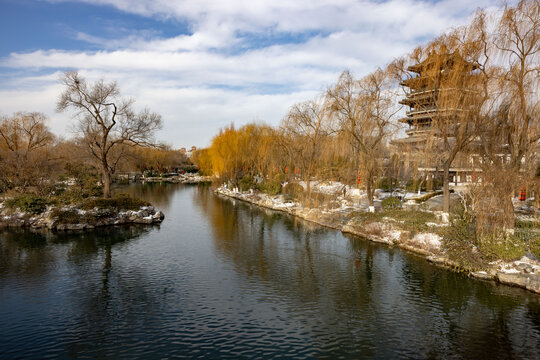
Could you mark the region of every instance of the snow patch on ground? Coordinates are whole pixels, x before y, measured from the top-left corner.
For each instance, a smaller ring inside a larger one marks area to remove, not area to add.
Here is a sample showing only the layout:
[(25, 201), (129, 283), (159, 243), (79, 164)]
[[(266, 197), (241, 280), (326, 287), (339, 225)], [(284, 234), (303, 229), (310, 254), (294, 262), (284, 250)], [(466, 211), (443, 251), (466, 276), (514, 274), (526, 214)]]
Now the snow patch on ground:
[[(345, 197), (349, 197), (357, 199), (363, 198), (367, 196), (365, 191), (354, 186), (346, 185), (340, 182), (332, 181), (310, 181), (311, 190), (314, 192), (321, 193), (326, 195), (330, 195), (343, 196), (345, 189)], [(299, 181), (298, 184), (302, 186), (306, 191), (307, 187), (307, 183), (304, 181)]]
[(410, 241), (410, 242), (415, 244), (427, 250), (434, 251), (432, 250), (440, 251), (442, 244), (442, 239), (439, 235), (432, 233), (419, 233), (414, 236)]
[(392, 242), (396, 242), (400, 240), (402, 232), (403, 231), (397, 230), (391, 230), (387, 232), (387, 236)]
[(428, 222), (427, 221), (426, 226), (431, 227), (444, 227), (449, 226), (449, 223), (440, 223)]

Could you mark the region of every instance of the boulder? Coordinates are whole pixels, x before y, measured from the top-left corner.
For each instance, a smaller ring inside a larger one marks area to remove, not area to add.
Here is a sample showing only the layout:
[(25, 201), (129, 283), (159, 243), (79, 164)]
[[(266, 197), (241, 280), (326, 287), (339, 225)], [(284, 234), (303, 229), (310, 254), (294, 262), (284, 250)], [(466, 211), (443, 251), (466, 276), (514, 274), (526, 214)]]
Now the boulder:
[(513, 273), (497, 272), (497, 279), (500, 283), (513, 286), (518, 286), (537, 293), (540, 293), (540, 275), (534, 274)]
[(152, 217), (154, 221), (155, 222), (159, 221), (160, 223), (164, 218), (165, 216), (163, 212), (161, 211), (157, 211)]

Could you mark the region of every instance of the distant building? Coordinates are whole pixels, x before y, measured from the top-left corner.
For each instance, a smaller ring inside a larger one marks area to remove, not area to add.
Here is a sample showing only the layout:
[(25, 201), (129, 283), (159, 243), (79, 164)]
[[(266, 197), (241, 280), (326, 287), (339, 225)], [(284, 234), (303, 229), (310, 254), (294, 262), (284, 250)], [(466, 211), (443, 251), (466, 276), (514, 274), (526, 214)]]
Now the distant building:
[(197, 149), (196, 146), (191, 146), (191, 149), (188, 151), (186, 151), (186, 148), (182, 148), (179, 150), (189, 158), (191, 157), (196, 150)]

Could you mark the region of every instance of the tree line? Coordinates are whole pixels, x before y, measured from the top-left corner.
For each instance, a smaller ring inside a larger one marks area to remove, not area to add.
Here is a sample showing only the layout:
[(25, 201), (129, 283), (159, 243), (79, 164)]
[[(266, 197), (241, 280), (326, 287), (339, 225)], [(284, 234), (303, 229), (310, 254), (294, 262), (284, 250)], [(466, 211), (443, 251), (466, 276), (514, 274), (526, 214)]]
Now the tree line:
[[(18, 112), (10, 116), (0, 117), (0, 190), (3, 194), (32, 192), (42, 196), (57, 192), (59, 180), (73, 179), (82, 189), (85, 184), (90, 188), (98, 188), (98, 192), (89, 192), (93, 195), (102, 195), (111, 198), (111, 185), (113, 173), (124, 171), (131, 171), (164, 173), (190, 163), (184, 154), (166, 145), (158, 144), (154, 138), (155, 131), (161, 128), (161, 116), (146, 109), (137, 113), (133, 109), (134, 100), (121, 97), (116, 82), (106, 82), (102, 80), (90, 84), (76, 72), (66, 72), (61, 79), (65, 90), (59, 97), (57, 107), (59, 111), (71, 110), (74, 117), (74, 137), (70, 139), (63, 139), (54, 135), (47, 125), (48, 119), (44, 114), (35, 112)], [(95, 187), (99, 181), (102, 187)]]
[[(196, 158), (202, 169), (236, 186), (251, 182), (265, 183), (277, 178), (284, 181), (298, 179), (306, 181), (307, 203), (311, 200), (310, 180), (322, 179), (335, 180), (348, 184), (360, 183), (366, 192), (371, 207), (374, 203), (374, 190), (382, 178), (395, 178), (402, 183), (423, 183), (426, 174), (419, 170), (420, 162), (437, 170), (444, 194), (444, 212), (450, 212), (450, 168), (460, 165), (472, 170), (468, 209), (476, 213), (485, 230), (498, 222), (508, 229), (514, 226), (513, 195), (522, 188), (533, 189), (539, 199), (539, 159), (540, 119), (539, 115), (540, 61), (540, 3), (536, 0), (522, 0), (514, 6), (507, 5), (496, 15), (479, 9), (468, 24), (451, 30), (382, 67), (360, 78), (345, 70), (337, 81), (315, 98), (293, 105), (277, 128), (255, 122), (236, 129), (232, 124), (220, 130), (208, 148), (198, 152)], [(423, 134), (422, 146), (400, 147), (395, 140), (404, 137), (405, 127), (400, 123), (410, 90), (406, 84), (419, 89), (432, 89), (429, 95), (437, 108)]]

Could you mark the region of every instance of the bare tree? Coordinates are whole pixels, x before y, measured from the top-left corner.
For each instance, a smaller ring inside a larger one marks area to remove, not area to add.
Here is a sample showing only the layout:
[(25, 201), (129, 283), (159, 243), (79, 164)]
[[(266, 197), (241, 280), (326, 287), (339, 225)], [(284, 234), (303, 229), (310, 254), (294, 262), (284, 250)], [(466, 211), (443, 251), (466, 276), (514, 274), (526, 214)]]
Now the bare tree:
[[(488, 31), (486, 25), (477, 27), (483, 43), (483, 65), (479, 68), (483, 71), (485, 99), (481, 113), (486, 121), (479, 134), (481, 141), (480, 153), (482, 160), (483, 183), (480, 189), (477, 212), (480, 231), (484, 227), (489, 230), (495, 225), (504, 227), (509, 230), (514, 228), (515, 219), (512, 199), (515, 191), (530, 184), (533, 188), (537, 187), (538, 180), (537, 173), (540, 133), (540, 102), (538, 93), (540, 86), (540, 1), (519, 1), (515, 7), (506, 6), (493, 31)], [(479, 12), (474, 21), (479, 24), (487, 21), (485, 13)]]
[(69, 108), (74, 109), (78, 122), (75, 129), (92, 156), (98, 169), (101, 173), (105, 197), (111, 197), (110, 187), (112, 174), (116, 165), (124, 153), (123, 146), (152, 145), (154, 132), (162, 127), (161, 116), (146, 109), (136, 114), (132, 108), (134, 100), (121, 98), (116, 82), (107, 83), (102, 80), (90, 85), (76, 72), (66, 72), (61, 80), (65, 88), (58, 101), (57, 106), (58, 111), (63, 111)]
[(323, 148), (323, 143), (331, 132), (330, 120), (328, 109), (324, 98), (316, 99), (293, 105), (289, 112), (282, 122), (281, 127), (285, 141), (285, 146), (289, 151), (293, 160), (302, 172), (302, 176), (306, 182), (307, 198), (307, 205), (310, 206), (311, 198), (311, 180), (314, 174), (317, 160)]
[(23, 190), (32, 185), (39, 185), (45, 181), (49, 174), (48, 167), (50, 165), (50, 155), (49, 151), (54, 141), (54, 137), (45, 124), (47, 119), (43, 113), (37, 113), (19, 112), (11, 116), (0, 119), (0, 162), (2, 169), (0, 176), (4, 189), (14, 187), (19, 187)]
[(327, 95), (332, 114), (336, 117), (339, 124), (340, 131), (349, 141), (353, 150), (353, 154), (357, 157), (359, 168), (365, 183), (369, 203), (370, 211), (374, 211), (374, 183), (381, 166), (383, 152), (382, 150), (392, 131), (393, 119), (399, 110), (395, 103), (395, 84), (388, 71), (379, 69), (359, 80), (355, 80), (348, 70), (342, 73), (336, 85), (328, 90)]
[(506, 120), (509, 131), (507, 138), (510, 155), (510, 164), (515, 170), (519, 169), (524, 158), (533, 145), (537, 143), (540, 137), (540, 118), (537, 114), (540, 110), (539, 92), (540, 84), (540, 2), (536, 0), (522, 0), (514, 7), (506, 7), (496, 31), (494, 40), (495, 46), (499, 51), (499, 56), (507, 62), (501, 81), (507, 100), (509, 115)]

